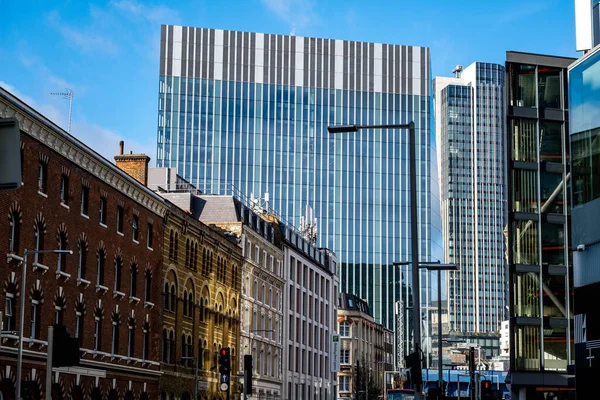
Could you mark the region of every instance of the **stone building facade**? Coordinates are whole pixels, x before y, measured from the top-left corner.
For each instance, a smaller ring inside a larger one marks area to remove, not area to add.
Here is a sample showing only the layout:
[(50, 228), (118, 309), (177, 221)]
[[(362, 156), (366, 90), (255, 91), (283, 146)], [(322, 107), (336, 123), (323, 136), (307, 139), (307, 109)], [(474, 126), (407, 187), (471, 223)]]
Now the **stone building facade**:
[[(81, 368), (78, 373), (55, 373), (52, 380), (53, 398), (132, 399), (153, 399), (158, 397), (160, 342), (160, 309), (153, 304), (159, 302), (162, 269), (163, 217), (167, 208), (163, 200), (10, 93), (0, 89), (0, 117), (16, 117), (20, 124), (23, 186), (15, 191), (0, 193), (0, 253), (6, 255), (6, 263), (0, 270), (0, 302), (5, 333), (0, 339), (0, 390), (4, 399), (14, 398), (16, 379), (17, 332), (22, 328), (24, 334), (23, 389), (34, 399), (44, 398), (48, 326), (61, 322), (79, 339)], [(72, 250), (74, 254), (28, 254), (25, 287), (24, 327), (19, 326), (22, 279), (22, 257), (25, 250)]]
[(283, 255), (277, 219), (263, 209), (246, 204), (231, 196), (202, 196), (204, 204), (201, 220), (233, 233), (239, 237), (244, 259), (242, 269), (241, 292), (241, 321), (240, 354), (237, 361), (241, 371), (243, 364), (243, 354), (253, 355), (253, 392), (248, 394), (258, 399), (274, 400), (282, 398), (282, 372), (281, 368), (282, 352), (282, 330), (283, 310), (282, 295), (284, 290), (283, 269)]

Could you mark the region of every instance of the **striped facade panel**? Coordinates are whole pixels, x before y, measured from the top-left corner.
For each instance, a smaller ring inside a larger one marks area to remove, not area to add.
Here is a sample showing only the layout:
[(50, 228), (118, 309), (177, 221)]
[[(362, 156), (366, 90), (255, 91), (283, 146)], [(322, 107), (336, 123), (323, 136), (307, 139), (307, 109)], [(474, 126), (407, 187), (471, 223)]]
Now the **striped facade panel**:
[[(290, 36), (187, 27), (168, 26), (162, 25), (161, 30), (160, 59), (160, 75), (251, 82), (319, 88), (344, 89), (371, 92), (383, 92), (427, 96), (429, 92), (429, 48), (416, 47)], [(264, 47), (257, 51), (257, 35), (264, 36)], [(342, 43), (341, 49), (336, 46), (338, 42)], [(258, 61), (258, 54), (265, 56)], [(302, 60), (299, 66), (297, 58)], [(341, 74), (338, 80), (336, 74)]]

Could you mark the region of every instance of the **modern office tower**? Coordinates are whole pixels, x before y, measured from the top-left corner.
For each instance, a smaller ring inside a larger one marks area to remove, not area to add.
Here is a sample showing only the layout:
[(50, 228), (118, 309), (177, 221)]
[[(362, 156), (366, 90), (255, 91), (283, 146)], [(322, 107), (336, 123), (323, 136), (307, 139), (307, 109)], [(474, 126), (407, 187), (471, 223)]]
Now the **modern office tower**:
[[(411, 282), (410, 266), (394, 267), (393, 262), (410, 261), (409, 154), (408, 132), (400, 130), (369, 130), (337, 135), (328, 134), (326, 126), (342, 124), (383, 124), (416, 122), (420, 261), (441, 258), (439, 222), (435, 213), (436, 203), (431, 152), (434, 147), (430, 135), (430, 57), (428, 48), (175, 26), (161, 26), (157, 153), (157, 166), (177, 168), (178, 173), (207, 194), (231, 194), (234, 189), (247, 195), (269, 193), (269, 205), (296, 227), (307, 205), (311, 206), (318, 221), (319, 234), (316, 245), (334, 250), (340, 260), (339, 273), (341, 289), (366, 299), (371, 306), (376, 320), (390, 329), (394, 324), (394, 303), (403, 296), (406, 307), (411, 306), (407, 290), (402, 290), (403, 283)], [(422, 303), (429, 303), (427, 274), (423, 272)]]
[(464, 69), (459, 65), (455, 70), (457, 77), (452, 78), (436, 77), (434, 81), (435, 93), (435, 110), (442, 223), (444, 242), (445, 261), (457, 264), (458, 270), (448, 272), (449, 329), (458, 335), (471, 333), (498, 334), (501, 322), (505, 317), (506, 293), (506, 266), (504, 229), (506, 222), (505, 200), (506, 194), (505, 155), (505, 74), (503, 65), (476, 62)]
[(600, 111), (600, 47), (597, 47), (569, 67), (569, 89), (570, 133), (572, 183), (571, 187), (572, 211), (571, 209), (574, 283), (575, 289), (574, 328), (576, 389), (578, 398), (584, 398), (597, 390), (596, 378), (600, 370), (600, 352), (597, 345), (600, 341), (600, 311), (596, 301), (600, 288), (600, 227), (598, 215), (600, 215)]
[[(507, 120), (508, 202), (508, 238), (510, 347), (511, 390), (513, 399), (529, 399), (548, 394), (557, 388), (567, 388), (567, 365), (573, 361), (573, 297), (573, 279), (570, 246), (570, 199), (568, 187), (570, 183), (568, 137), (567, 68), (574, 59), (507, 51), (506, 60), (508, 95)], [(566, 399), (567, 392), (563, 391), (555, 398)]]
[(362, 393), (367, 393), (366, 398), (376, 398), (384, 393), (383, 382), (387, 381), (384, 376), (385, 371), (394, 371), (394, 335), (392, 331), (375, 322), (368, 303), (356, 296), (348, 293), (339, 293), (338, 298), (337, 324), (340, 341), (340, 371), (337, 376), (338, 384), (338, 399), (354, 399), (363, 397)]

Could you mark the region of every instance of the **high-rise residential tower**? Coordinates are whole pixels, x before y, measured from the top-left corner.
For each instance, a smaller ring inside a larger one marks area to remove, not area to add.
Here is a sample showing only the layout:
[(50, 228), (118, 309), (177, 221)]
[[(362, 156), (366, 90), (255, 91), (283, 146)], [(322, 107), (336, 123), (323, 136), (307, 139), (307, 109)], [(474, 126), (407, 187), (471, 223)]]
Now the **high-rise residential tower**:
[(506, 292), (506, 267), (504, 230), (506, 222), (505, 200), (506, 190), (504, 134), (505, 130), (504, 67), (496, 64), (476, 62), (464, 69), (459, 65), (455, 70), (456, 78), (435, 77), (435, 103), (436, 133), (438, 145), (438, 168), (440, 179), (441, 212), (444, 237), (445, 261), (458, 264), (458, 271), (448, 273), (449, 329), (459, 333), (499, 333), (501, 321), (505, 318)]
[[(230, 194), (235, 190), (261, 197), (268, 192), (269, 208), (276, 210), (293, 225), (299, 226), (303, 210), (310, 205), (318, 222), (317, 246), (333, 249), (340, 260), (338, 272), (342, 291), (354, 293), (371, 303), (375, 319), (390, 328), (394, 326), (394, 303), (402, 297), (407, 308), (411, 303), (406, 283), (411, 281), (410, 266), (392, 266), (395, 261), (410, 261), (409, 154), (408, 132), (369, 130), (335, 136), (327, 133), (327, 126), (341, 124), (383, 124), (416, 122), (420, 262), (440, 257), (441, 249), (434, 179), (431, 175), (433, 146), (430, 136), (430, 59), (429, 48), (174, 26), (161, 26), (157, 161), (158, 167), (176, 167), (179, 174), (208, 194)], [(429, 301), (427, 275), (423, 271), (422, 300), (425, 305)]]

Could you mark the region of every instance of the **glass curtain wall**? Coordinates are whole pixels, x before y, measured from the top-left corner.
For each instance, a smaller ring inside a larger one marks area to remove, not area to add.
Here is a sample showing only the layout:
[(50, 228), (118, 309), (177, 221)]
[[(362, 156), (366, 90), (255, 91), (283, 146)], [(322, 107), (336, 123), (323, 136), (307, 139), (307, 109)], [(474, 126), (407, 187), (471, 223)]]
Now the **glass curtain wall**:
[[(568, 152), (565, 146), (568, 130), (566, 119), (566, 70), (559, 68), (508, 63), (510, 103), (508, 121), (510, 178), (509, 183), (509, 263), (513, 321), (512, 369), (516, 371), (565, 371), (571, 359), (572, 324), (571, 319), (572, 295), (569, 289), (572, 281), (572, 272), (569, 251), (569, 203), (568, 189), (570, 174), (568, 170)], [(546, 108), (564, 112), (551, 114), (545, 113)]]

